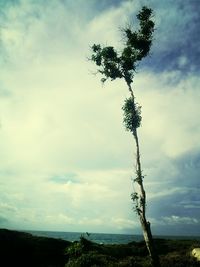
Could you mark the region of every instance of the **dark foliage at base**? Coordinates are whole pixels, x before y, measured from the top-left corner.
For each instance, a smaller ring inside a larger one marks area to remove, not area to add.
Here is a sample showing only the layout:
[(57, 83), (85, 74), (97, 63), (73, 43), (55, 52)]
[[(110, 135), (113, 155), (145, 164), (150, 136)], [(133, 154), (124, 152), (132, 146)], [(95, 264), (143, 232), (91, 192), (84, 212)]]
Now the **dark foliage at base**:
[[(65, 266), (66, 267), (106, 267), (104, 266), (113, 267), (151, 267), (150, 260), (146, 247), (144, 242), (133, 242), (128, 244), (106, 245), (102, 245), (94, 243), (82, 237), (79, 242), (75, 242), (70, 245), (66, 250), (66, 255), (69, 259)], [(160, 256), (161, 264), (162, 267), (200, 267), (200, 262), (198, 262), (189, 255), (193, 247), (200, 247), (200, 243), (198, 241), (190, 240), (174, 240), (156, 239), (155, 242), (157, 250)]]
[(12, 231), (3, 229), (0, 229), (0, 257), (1, 261), (0, 266), (5, 267), (16, 266), (25, 267), (23, 266), (30, 267), (62, 267), (66, 262), (66, 257), (64, 254), (64, 250), (70, 243), (70, 242), (62, 240), (50, 238), (33, 236), (30, 234), (16, 231)]
[[(146, 247), (144, 242), (132, 242), (128, 244), (120, 244), (114, 245), (98, 244), (81, 237), (80, 241), (70, 242), (58, 239), (43, 237), (39, 237), (26, 233), (15, 231), (0, 229), (0, 257), (1, 261), (0, 266), (5, 267), (17, 266), (24, 267), (84, 267), (151, 267)], [(189, 255), (194, 247), (200, 247), (200, 242), (193, 240), (176, 240), (156, 239), (155, 242), (158, 253), (159, 253), (162, 267), (200, 267), (200, 263)]]

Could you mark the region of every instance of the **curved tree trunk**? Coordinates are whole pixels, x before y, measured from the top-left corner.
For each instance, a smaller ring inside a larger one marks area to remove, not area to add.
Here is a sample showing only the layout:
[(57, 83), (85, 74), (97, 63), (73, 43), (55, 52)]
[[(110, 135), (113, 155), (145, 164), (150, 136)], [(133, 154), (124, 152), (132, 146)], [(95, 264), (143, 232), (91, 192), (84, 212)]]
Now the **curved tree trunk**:
[[(134, 129), (132, 133), (134, 137), (136, 145), (136, 172), (137, 178), (136, 176), (135, 182), (137, 182), (139, 189), (139, 194), (137, 195), (136, 202), (136, 211), (139, 217), (143, 233), (143, 234), (147, 249), (151, 258), (152, 264), (155, 267), (160, 267), (159, 257), (158, 256), (155, 249), (151, 231), (150, 223), (146, 218), (146, 194), (144, 189), (143, 180), (142, 170), (141, 166), (140, 153), (139, 142), (138, 140), (137, 129)], [(135, 101), (133, 91), (130, 84), (128, 84), (129, 91), (130, 91), (133, 102), (134, 103)]]
[(152, 265), (155, 267), (160, 267), (159, 257), (158, 256), (155, 249), (151, 231), (150, 223), (146, 218), (146, 195), (143, 184), (143, 179), (141, 167), (140, 156), (139, 145), (137, 133), (137, 129), (133, 134), (135, 139), (137, 149), (136, 156), (136, 164), (137, 182), (139, 187), (140, 193), (138, 204), (139, 204), (139, 209), (137, 209), (137, 213), (138, 213), (143, 232), (144, 239), (150, 256), (151, 257)]

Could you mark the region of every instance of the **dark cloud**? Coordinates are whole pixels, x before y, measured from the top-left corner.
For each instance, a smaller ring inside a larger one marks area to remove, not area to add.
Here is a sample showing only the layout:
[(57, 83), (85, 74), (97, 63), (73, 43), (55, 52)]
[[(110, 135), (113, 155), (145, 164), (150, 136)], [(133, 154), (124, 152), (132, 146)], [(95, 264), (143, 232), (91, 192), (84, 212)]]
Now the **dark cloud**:
[(156, 72), (178, 70), (185, 74), (192, 72), (195, 73), (199, 73), (200, 61), (199, 62), (200, 54), (200, 19), (199, 21), (200, 5), (195, 1), (181, 1), (168, 1), (164, 2), (158, 1), (152, 1), (152, 6), (155, 12), (156, 31), (155, 32), (152, 50), (152, 57), (146, 59), (142, 64), (143, 67), (150, 68)]
[[(154, 225), (154, 229), (156, 233), (177, 234), (181, 234), (185, 233), (190, 234), (200, 234), (199, 224), (200, 222), (200, 181), (199, 177), (200, 169), (200, 157), (199, 151), (194, 151), (183, 155), (176, 159), (171, 159), (172, 163), (176, 169), (176, 175), (171, 179), (170, 175), (168, 184), (161, 182), (157, 188), (162, 192), (169, 192), (162, 195), (162, 194), (158, 197), (152, 198), (149, 202), (149, 215), (157, 220)], [(158, 222), (162, 222), (159, 226)]]
[(199, 224), (192, 224), (178, 223), (180, 224), (176, 224), (166, 225), (168, 224), (162, 225), (152, 225), (152, 230), (156, 235), (160, 235), (175, 236), (173, 235), (182, 236), (199, 236), (200, 234), (199, 228)]
[[(187, 187), (191, 187), (200, 188), (200, 154), (195, 151), (196, 152), (187, 153), (189, 154), (184, 155), (176, 160), (178, 168), (179, 168), (183, 177), (184, 183)], [(181, 178), (181, 174), (179, 178), (180, 180)]]

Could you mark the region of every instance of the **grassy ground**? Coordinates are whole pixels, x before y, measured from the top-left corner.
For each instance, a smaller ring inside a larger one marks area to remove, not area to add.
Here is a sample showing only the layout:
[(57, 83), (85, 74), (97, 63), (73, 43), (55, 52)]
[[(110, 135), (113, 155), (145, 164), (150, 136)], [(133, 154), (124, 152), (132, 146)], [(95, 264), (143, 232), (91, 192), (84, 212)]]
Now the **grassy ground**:
[[(50, 238), (33, 236), (30, 234), (14, 231), (0, 229), (0, 256), (1, 261), (0, 266), (5, 267), (13, 266), (40, 267), (91, 267), (89, 266), (100, 267), (150, 267), (148, 254), (144, 242), (133, 242), (128, 244), (106, 245), (97, 244), (82, 237), (79, 242), (70, 242), (62, 240)], [(176, 240), (156, 239), (155, 242), (161, 261), (162, 267), (200, 267), (200, 262), (198, 262), (190, 256), (191, 250), (195, 247), (200, 247), (200, 242), (193, 240)]]

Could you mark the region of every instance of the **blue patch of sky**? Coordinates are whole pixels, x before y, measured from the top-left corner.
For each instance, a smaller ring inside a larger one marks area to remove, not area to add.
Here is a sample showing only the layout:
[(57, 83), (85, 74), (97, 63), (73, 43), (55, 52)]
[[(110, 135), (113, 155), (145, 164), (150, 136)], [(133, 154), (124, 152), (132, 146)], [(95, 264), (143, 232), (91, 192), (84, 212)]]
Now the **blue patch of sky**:
[[(176, 6), (172, 4), (176, 10), (172, 17), (173, 21), (171, 21), (166, 17), (161, 17), (168, 14), (160, 12), (158, 8), (155, 18), (156, 21), (156, 16), (160, 16), (160, 24), (156, 28), (154, 35), (153, 45), (151, 54), (152, 56), (146, 59), (141, 63), (141, 67), (149, 68), (155, 72), (160, 73), (158, 72), (178, 70), (181, 71), (184, 75), (191, 72), (195, 73), (199, 73), (200, 67), (200, 21), (199, 17), (200, 11), (200, 4), (197, 5), (197, 1), (184, 1), (184, 5), (182, 2), (178, 1)], [(180, 60), (182, 56), (186, 59), (185, 64), (181, 64)], [(162, 11), (165, 5), (164, 4), (157, 7), (161, 9)], [(170, 7), (167, 11), (170, 12)]]
[[(0, 0), (0, 8), (4, 8), (9, 6), (12, 5), (16, 5), (20, 3), (20, 0)], [(2, 13), (2, 10), (1, 11)]]
[[(183, 184), (189, 188), (189, 187), (194, 188), (199, 188), (200, 191), (200, 174), (199, 176), (200, 170), (200, 158), (199, 151), (193, 151), (193, 152), (186, 154), (180, 158), (176, 159), (175, 162), (175, 163), (179, 170), (179, 177), (177, 177), (177, 180), (182, 182), (180, 183)], [(199, 201), (200, 199), (200, 194), (199, 196)]]
[[(200, 41), (199, 39), (194, 37), (192, 41), (194, 42), (192, 44), (190, 38), (187, 38), (182, 44), (181, 42), (175, 46), (170, 47), (165, 51), (157, 51), (154, 49), (152, 53), (152, 56), (146, 59), (141, 65), (141, 66), (145, 68), (149, 68), (155, 72), (158, 73), (166, 71), (179, 71), (183, 74), (189, 74), (192, 72), (197, 75), (200, 71), (200, 60), (199, 62), (200, 55), (200, 51), (198, 45), (200, 45)], [(183, 58), (183, 56), (186, 60), (185, 63), (181, 65), (181, 58)], [(199, 26), (200, 28), (200, 23)]]
[(14, 170), (10, 169), (0, 169), (0, 177), (4, 177), (4, 176), (8, 177), (9, 175), (9, 177), (14, 176), (17, 174)]
[(178, 171), (176, 176), (168, 185), (167, 189), (165, 184), (165, 190), (169, 189), (169, 191), (178, 188), (180, 189), (175, 191), (168, 195), (160, 196), (162, 197), (152, 199), (150, 205), (149, 209), (151, 214), (156, 217), (169, 217), (173, 215), (183, 217), (188, 217), (195, 218), (200, 220), (199, 204), (200, 202), (200, 182), (199, 178), (200, 168), (200, 158), (199, 153), (195, 152), (191, 152), (173, 161)]
[(48, 180), (59, 184), (65, 184), (69, 182), (76, 183), (80, 182), (79, 181), (77, 175), (78, 174), (72, 173), (68, 173), (64, 175), (55, 175)]
[(117, 7), (123, 2), (125, 1), (123, 0), (104, 0), (100, 1), (96, 1), (95, 5), (97, 9), (97, 10), (102, 11), (109, 8), (113, 7)]
[(2, 83), (0, 80), (0, 97), (5, 97), (3, 98), (7, 97), (10, 97), (12, 94)]

